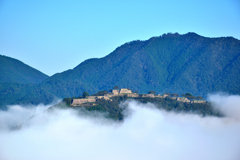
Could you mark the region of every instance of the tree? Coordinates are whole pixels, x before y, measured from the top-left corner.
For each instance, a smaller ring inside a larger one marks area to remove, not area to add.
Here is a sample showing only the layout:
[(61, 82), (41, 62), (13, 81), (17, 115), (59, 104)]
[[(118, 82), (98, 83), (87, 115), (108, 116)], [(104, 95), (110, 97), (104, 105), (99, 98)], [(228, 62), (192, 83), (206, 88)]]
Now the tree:
[(85, 91), (84, 93), (83, 91), (82, 98), (87, 98), (85, 97), (89, 96), (89, 93)]
[(134, 90), (133, 93), (138, 93), (138, 91)]
[(191, 100), (191, 99), (195, 99), (197, 98), (190, 93), (185, 93), (187, 94), (183, 94), (181, 95)]
[(204, 98), (201, 96), (197, 96), (196, 99), (200, 99), (199, 100)]
[(167, 94), (169, 97), (170, 95), (170, 93), (168, 92), (164, 93)]
[(108, 94), (108, 91), (107, 91), (103, 90), (105, 91), (100, 91), (97, 93), (92, 95), (95, 96), (105, 96), (103, 95)]
[(148, 94), (152, 94), (156, 95), (156, 91), (155, 91), (152, 90), (148, 92)]
[(190, 93), (186, 93), (185, 96), (194, 96)]
[(169, 95), (173, 96), (171, 97), (179, 97), (179, 94), (173, 93)]
[(119, 89), (119, 86), (116, 86), (112, 89)]
[(68, 105), (70, 106), (73, 100), (72, 98), (64, 98), (63, 101), (64, 102)]

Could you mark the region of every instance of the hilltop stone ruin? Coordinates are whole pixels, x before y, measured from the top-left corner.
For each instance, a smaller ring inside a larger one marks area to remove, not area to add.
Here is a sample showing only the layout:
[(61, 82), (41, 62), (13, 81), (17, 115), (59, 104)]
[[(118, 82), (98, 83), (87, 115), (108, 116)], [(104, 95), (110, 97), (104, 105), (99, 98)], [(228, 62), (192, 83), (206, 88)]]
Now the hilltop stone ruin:
[(85, 98), (77, 98), (72, 100), (71, 106), (80, 106), (81, 104), (92, 103), (96, 102), (98, 99), (111, 100), (109, 101), (113, 100), (110, 98), (118, 96), (123, 96), (135, 98), (140, 97), (160, 98), (169, 98), (180, 102), (187, 103), (206, 103), (206, 101), (204, 100), (189, 100), (188, 98), (184, 97), (172, 97), (167, 94), (159, 95), (161, 94), (156, 95), (152, 94), (141, 94), (133, 93), (130, 89), (124, 88), (123, 88), (119, 90), (118, 89), (114, 89), (110, 92), (101, 96), (88, 96)]

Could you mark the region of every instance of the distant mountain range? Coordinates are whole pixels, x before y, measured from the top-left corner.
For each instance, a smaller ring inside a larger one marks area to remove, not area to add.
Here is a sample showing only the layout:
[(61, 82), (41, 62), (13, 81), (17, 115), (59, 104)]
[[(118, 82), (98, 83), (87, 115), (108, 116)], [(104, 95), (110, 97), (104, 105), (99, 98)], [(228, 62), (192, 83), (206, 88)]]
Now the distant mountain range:
[[(203, 37), (193, 33), (189, 33), (182, 35), (176, 34), (165, 34), (161, 36), (151, 38), (145, 41), (134, 41), (126, 43), (116, 49), (106, 57), (89, 59), (80, 64), (72, 70), (68, 70), (54, 75), (48, 78), (42, 74), (42, 78), (37, 78), (38, 71), (34, 72), (28, 72), (32, 81), (17, 81), (19, 74), (11, 75), (13, 74), (5, 75), (4, 79), (10, 79), (8, 84), (4, 83), (0, 83), (0, 105), (6, 104), (25, 103), (50, 103), (56, 97), (62, 98), (67, 97), (78, 97), (85, 91), (92, 93), (98, 92), (100, 90), (107, 90), (111, 89), (115, 86), (122, 88), (128, 87), (141, 93), (145, 93), (151, 90), (161, 93), (169, 92), (172, 93), (184, 93), (189, 92), (195, 95), (205, 96), (209, 93), (222, 91), (234, 94), (240, 94), (240, 41), (232, 37), (210, 38)], [(15, 73), (15, 72), (8, 72), (9, 67), (5, 65), (1, 69), (1, 73)], [(16, 70), (21, 75), (27, 72), (24, 70)], [(38, 82), (33, 80), (35, 78), (39, 79), (38, 84), (28, 84)], [(2, 80), (0, 82), (7, 82)]]

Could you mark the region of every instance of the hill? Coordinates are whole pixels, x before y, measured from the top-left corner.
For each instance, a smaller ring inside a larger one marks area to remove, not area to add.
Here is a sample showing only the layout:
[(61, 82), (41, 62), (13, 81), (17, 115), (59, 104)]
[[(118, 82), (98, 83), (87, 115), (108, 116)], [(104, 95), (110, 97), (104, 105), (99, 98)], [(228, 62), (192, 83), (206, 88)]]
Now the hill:
[[(144, 41), (134, 41), (126, 43), (116, 49), (108, 55), (102, 58), (97, 58), (89, 59), (80, 64), (73, 69), (60, 73), (54, 75), (36, 85), (23, 88), (29, 91), (22, 93), (15, 102), (34, 103), (42, 102), (47, 103), (51, 101), (54, 97), (77, 97), (86, 91), (92, 94), (100, 90), (108, 90), (115, 86), (122, 88), (128, 87), (141, 93), (145, 93), (151, 90), (161, 93), (170, 92), (179, 94), (189, 92), (195, 95), (205, 96), (209, 93), (217, 92), (221, 91), (233, 94), (240, 94), (240, 41), (232, 37), (210, 38), (205, 37), (192, 33), (181, 35), (177, 33), (173, 34), (169, 33), (158, 37), (154, 37)], [(14, 97), (15, 91), (12, 91), (11, 94), (5, 94), (5, 97), (13, 99), (12, 103), (14, 103)], [(4, 94), (0, 91), (0, 97)], [(4, 89), (9, 91), (9, 88)]]
[(12, 83), (25, 83), (23, 84), (32, 83), (39, 83), (48, 78), (48, 76), (37, 70), (29, 66), (18, 60), (5, 56), (0, 55), (0, 83), (5, 83), (3, 82)]
[[(5, 108), (5, 105), (10, 104), (17, 104), (22, 103), (22, 99), (24, 99), (25, 95), (29, 93), (33, 93), (34, 91), (34, 95), (40, 95), (36, 91), (35, 89), (37, 84), (50, 77), (16, 59), (5, 56), (0, 55), (0, 108)], [(38, 101), (33, 101), (41, 104), (40, 100), (42, 100), (37, 96)], [(27, 99), (27, 103), (32, 103), (31, 99)], [(42, 101), (46, 101), (46, 97), (45, 99)], [(43, 95), (45, 94), (40, 94)]]
[[(182, 112), (189, 112), (202, 115), (200, 116), (224, 116), (219, 112), (215, 110), (210, 103), (204, 100), (200, 100), (192, 95), (190, 97), (186, 94), (181, 97), (177, 95), (166, 94), (162, 95), (158, 95), (151, 93), (146, 94), (142, 94), (132, 93), (132, 91), (127, 89), (115, 89), (110, 92), (105, 91), (105, 92), (101, 91), (91, 96), (84, 94), (80, 97), (76, 98), (65, 98), (59, 103), (51, 107), (52, 110), (54, 107), (61, 108), (69, 108), (78, 109), (84, 111), (105, 112), (104, 116), (115, 120), (122, 121), (126, 115), (128, 111), (127, 103), (133, 100), (143, 103), (153, 103), (156, 107), (160, 109), (164, 109), (168, 111)], [(125, 103), (120, 103), (123, 102)]]

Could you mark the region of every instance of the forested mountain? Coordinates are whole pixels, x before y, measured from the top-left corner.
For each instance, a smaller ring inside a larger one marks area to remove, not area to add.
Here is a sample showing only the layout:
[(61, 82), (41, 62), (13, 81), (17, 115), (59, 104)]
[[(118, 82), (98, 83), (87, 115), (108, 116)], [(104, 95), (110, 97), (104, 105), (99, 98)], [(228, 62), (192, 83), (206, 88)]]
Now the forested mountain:
[(108, 90), (115, 86), (124, 87), (128, 87), (141, 93), (145, 93), (151, 90), (161, 93), (167, 92), (174, 93), (184, 93), (189, 92), (195, 95), (200, 95), (204, 96), (208, 93), (222, 91), (240, 95), (240, 41), (232, 37), (210, 38), (203, 37), (193, 33), (189, 33), (182, 35), (176, 34), (165, 34), (161, 36), (151, 38), (145, 41), (134, 41), (124, 44), (105, 57), (86, 60), (73, 69), (60, 73), (56, 74), (30, 89), (17, 102), (29, 102), (33, 103), (38, 102), (46, 97), (47, 101), (43, 102), (49, 102), (54, 96), (62, 98), (65, 97), (75, 97), (79, 96), (85, 91), (90, 93), (94, 93), (100, 90)]
[[(21, 103), (21, 100), (29, 93), (33, 93), (37, 85), (37, 84), (41, 82), (49, 77), (43, 73), (31, 67), (16, 59), (5, 56), (0, 55), (0, 109), (2, 105)], [(40, 97), (36, 97), (40, 101), (36, 101), (37, 103), (41, 103), (39, 98)], [(36, 95), (37, 95), (35, 91), (34, 93)], [(54, 97), (52, 96), (51, 100)]]
[(48, 78), (48, 76), (37, 70), (31, 67), (16, 59), (5, 56), (0, 55), (0, 83), (6, 82), (9, 83), (13, 82), (16, 83), (26, 83), (24, 84), (31, 83), (38, 83)]
[(146, 41), (135, 41), (122, 45), (110, 54), (103, 58), (86, 60), (75, 68), (55, 75), (45, 81), (40, 85), (60, 97), (73, 96), (81, 95), (82, 91), (87, 91), (91, 93), (101, 90), (107, 90), (115, 86), (124, 87), (128, 87), (134, 90), (145, 93), (150, 90), (154, 90), (158, 92), (173, 92), (180, 93), (189, 92), (202, 95), (212, 92), (223, 91), (233, 93), (240, 93), (240, 41), (231, 37), (223, 38), (206, 38), (193, 33), (189, 33), (184, 35), (174, 34), (168, 34), (158, 37), (154, 37)]

